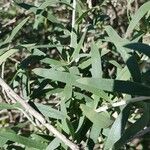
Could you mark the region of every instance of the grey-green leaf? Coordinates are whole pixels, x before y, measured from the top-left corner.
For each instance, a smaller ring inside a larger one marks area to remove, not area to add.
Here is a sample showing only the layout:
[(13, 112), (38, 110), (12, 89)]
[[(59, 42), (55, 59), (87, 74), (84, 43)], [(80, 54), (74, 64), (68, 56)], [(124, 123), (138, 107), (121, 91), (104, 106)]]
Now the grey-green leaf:
[(96, 125), (96, 127), (102, 128), (106, 128), (110, 126), (112, 124), (112, 120), (110, 118), (109, 114), (105, 112), (99, 113), (96, 112), (91, 108), (83, 104), (80, 105), (82, 112), (83, 110), (83, 114), (95, 125)]
[(135, 82), (127, 81), (118, 80), (108, 79), (89, 78), (82, 78), (78, 80), (77, 81), (77, 82), (86, 86), (89, 86), (91, 88), (95, 88), (100, 90), (104, 90), (112, 92), (119, 92), (133, 95), (150, 96), (150, 88), (141, 84)]
[(36, 106), (42, 114), (46, 117), (48, 117), (56, 119), (65, 119), (67, 116), (60, 111), (50, 107), (51, 106), (47, 106), (39, 103), (35, 103)]
[(4, 128), (1, 128), (0, 131), (0, 136), (4, 138), (7, 138), (8, 140), (22, 144), (28, 147), (36, 148), (41, 150), (46, 148), (46, 144), (42, 143), (41, 143), (38, 141), (32, 139), (28, 137), (29, 138), (25, 137), (21, 136), (22, 135), (17, 135), (17, 134), (8, 130)]
[(130, 35), (130, 34), (133, 30), (140, 20), (150, 9), (150, 1), (145, 3), (138, 9), (138, 10), (133, 17), (127, 29), (126, 33), (125, 37), (126, 35), (126, 37)]

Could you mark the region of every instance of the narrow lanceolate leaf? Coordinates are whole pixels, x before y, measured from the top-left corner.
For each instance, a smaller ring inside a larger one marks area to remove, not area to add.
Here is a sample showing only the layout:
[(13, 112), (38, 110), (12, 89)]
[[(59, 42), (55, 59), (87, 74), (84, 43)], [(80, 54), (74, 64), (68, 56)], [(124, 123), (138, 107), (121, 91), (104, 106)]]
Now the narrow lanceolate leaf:
[(8, 43), (12, 41), (16, 34), (20, 31), (27, 21), (28, 21), (29, 17), (26, 18), (19, 23), (12, 31), (11, 35), (5, 40), (5, 43)]
[(106, 140), (104, 149), (106, 150), (111, 149), (112, 149), (115, 143), (121, 138), (122, 134), (123, 130), (124, 132), (124, 127), (125, 127), (130, 113), (131, 107), (129, 104), (128, 106), (124, 106), (124, 107), (119, 115), (116, 119), (111, 128), (108, 134), (107, 140)]
[(119, 80), (129, 80), (131, 76), (131, 75), (126, 65), (123, 69), (118, 71), (116, 79)]
[(22, 135), (17, 135), (17, 134), (4, 128), (1, 128), (0, 131), (0, 137), (2, 137), (14, 142), (15, 142), (25, 145), (25, 146), (34, 148), (39, 149), (41, 150), (46, 148), (46, 145), (43, 143), (39, 143), (41, 142), (32, 139), (28, 137), (29, 138), (25, 137), (21, 136)]
[(81, 49), (83, 45), (83, 44), (86, 34), (87, 31), (85, 31), (82, 36), (78, 44), (77, 45), (77, 46), (74, 51), (72, 55), (73, 60), (75, 60), (78, 56)]
[(146, 127), (148, 125), (149, 121), (150, 115), (149, 116), (150, 108), (149, 110), (150, 106), (149, 103), (141, 103), (137, 105), (141, 105), (139, 106), (142, 107), (144, 112), (143, 113), (143, 114), (140, 119), (139, 119), (133, 124), (124, 131), (120, 139), (118, 139), (120, 140), (116, 142), (114, 146), (115, 149), (120, 149), (120, 147), (121, 147), (132, 139), (138, 132), (143, 130), (145, 126)]
[(140, 70), (139, 65), (134, 55), (131, 55), (126, 62), (127, 65), (129, 70), (130, 70), (130, 72), (132, 76), (133, 81), (136, 82), (141, 82), (141, 74)]
[(45, 9), (46, 7), (55, 5), (60, 1), (56, 0), (52, 0), (48, 1), (48, 0), (44, 2), (39, 6), (38, 10), (39, 9)]
[(98, 96), (99, 96), (107, 101), (110, 101), (110, 99), (105, 92), (99, 89), (93, 87), (92, 89), (91, 86), (86, 86), (88, 85), (81, 84), (75, 81), (78, 79), (80, 79), (80, 76), (78, 76), (72, 73), (67, 72), (57, 71), (53, 69), (47, 69), (39, 68), (35, 68), (37, 69), (33, 69), (33, 72), (37, 75), (43, 77), (47, 79), (52, 79), (50, 80), (58, 81), (71, 85), (71, 84), (82, 89), (89, 91)]
[(0, 105), (0, 110), (7, 109), (17, 109), (17, 107), (21, 106), (17, 103), (13, 104), (2, 103), (2, 101)]
[(114, 29), (110, 26), (106, 26), (105, 29), (109, 37), (108, 39), (110, 43), (111, 42), (116, 46), (117, 50), (121, 55), (124, 61), (126, 62), (126, 61), (129, 57), (128, 51), (124, 50), (126, 49), (121, 46), (126, 45), (124, 44), (128, 43), (128, 40), (124, 39), (121, 38)]
[(94, 124), (91, 129), (90, 136), (90, 137), (94, 142), (95, 144), (97, 142), (99, 135), (100, 137), (101, 128), (98, 128), (100, 127)]
[(91, 108), (83, 104), (80, 105), (82, 112), (83, 110), (83, 114), (96, 126), (100, 128), (105, 128), (109, 127), (112, 123), (112, 119), (111, 121), (109, 114), (105, 112), (99, 113), (96, 112)]
[(33, 69), (33, 72), (38, 75), (45, 78), (54, 80), (55, 81), (59, 81), (65, 83), (74, 84), (74, 83), (78, 78), (79, 80), (79, 76), (78, 76), (74, 74), (69, 73), (67, 72), (57, 71), (53, 69), (47, 69), (39, 68), (35, 68), (37, 69)]
[(52, 141), (51, 142), (47, 147), (46, 150), (56, 150), (59, 145), (60, 145), (61, 141), (57, 138), (56, 138)]
[(108, 26), (105, 28), (107, 33), (109, 36), (109, 41), (113, 43), (114, 43), (115, 47), (116, 45), (117, 50), (121, 55), (123, 59), (126, 63), (129, 70), (134, 81), (139, 82), (140, 82), (141, 78), (141, 74), (139, 69), (138, 64), (136, 60), (132, 54), (131, 55), (132, 51), (130, 49), (123, 47), (125, 45), (130, 42), (126, 39), (122, 39), (111, 26)]
[(150, 46), (146, 44), (142, 43), (131, 43), (124, 45), (124, 47), (137, 51), (146, 55), (149, 57), (150, 57)]
[(110, 60), (109, 63), (113, 64), (115, 66), (120, 69), (122, 69), (122, 67), (118, 62), (114, 60)]
[(66, 66), (67, 64), (67, 63), (63, 61), (59, 61), (54, 59), (49, 58), (45, 58), (40, 61), (46, 64), (57, 66)]
[(7, 138), (0, 137), (0, 147), (3, 147), (8, 140)]
[(66, 119), (67, 116), (64, 114), (62, 112), (50, 107), (51, 106), (42, 105), (44, 104), (35, 103), (36, 106), (41, 113), (46, 117), (48, 117), (56, 119)]
[(81, 14), (76, 21), (76, 24), (78, 24), (90, 13), (88, 12), (92, 12), (95, 8), (96, 7), (91, 7), (93, 8), (89, 9)]
[(134, 82), (118, 80), (109, 79), (105, 79), (89, 78), (82, 78), (78, 80), (77, 81), (77, 82), (84, 85), (89, 87), (90, 88), (94, 88), (108, 91), (113, 92), (119, 92), (133, 95), (150, 96), (150, 87), (145, 86), (141, 84)]
[(35, 14), (40, 14), (44, 17), (48, 19), (50, 21), (54, 23), (60, 23), (55, 16), (50, 13), (46, 11), (41, 10), (43, 9), (37, 9), (39, 8), (33, 5), (31, 5), (24, 3), (16, 2), (16, 4), (23, 8), (27, 10), (29, 10)]
[(91, 55), (92, 67), (91, 71), (92, 75), (92, 77), (99, 78), (103, 77), (102, 76), (102, 71), (101, 58), (98, 47), (97, 48), (96, 42), (95, 44), (93, 40), (91, 47)]
[(62, 93), (61, 96), (66, 100), (70, 99), (72, 96), (72, 85), (68, 84), (66, 84)]
[(133, 17), (127, 29), (125, 37), (129, 36), (130, 34), (136, 26), (140, 20), (150, 9), (150, 1), (145, 3), (138, 9), (138, 10)]
[(127, 42), (127, 40), (126, 39), (122, 39), (114, 29), (110, 26), (106, 26), (105, 29), (110, 38), (110, 41), (113, 41), (111, 42), (116, 41), (116, 43), (120, 43), (119, 44)]
[(11, 49), (9, 50), (0, 56), (0, 66), (5, 60), (6, 62), (6, 59), (10, 57), (12, 55), (18, 51), (18, 49)]
[(88, 91), (102, 98), (106, 101), (110, 102), (111, 100), (111, 98), (106, 94), (108, 93), (106, 93), (101, 89), (100, 89), (93, 87), (91, 88), (90, 84), (89, 86), (84, 84), (80, 84), (79, 82), (75, 82), (75, 86)]

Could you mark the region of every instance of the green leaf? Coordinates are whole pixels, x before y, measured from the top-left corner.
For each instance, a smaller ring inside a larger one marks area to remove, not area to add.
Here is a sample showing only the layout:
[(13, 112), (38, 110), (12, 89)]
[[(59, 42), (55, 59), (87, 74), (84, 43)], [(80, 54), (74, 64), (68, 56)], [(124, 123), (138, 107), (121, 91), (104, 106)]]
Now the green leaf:
[(61, 4), (65, 4), (65, 5), (70, 7), (72, 11), (73, 9), (73, 8), (69, 1), (66, 0), (62, 0), (58, 2)]
[(134, 82), (118, 80), (108, 79), (89, 78), (82, 78), (78, 80), (77, 81), (77, 82), (86, 86), (89, 86), (89, 88), (95, 88), (99, 90), (104, 90), (112, 92), (119, 92), (133, 95), (150, 96), (150, 88), (141, 84)]
[[(61, 4), (65, 4), (66, 6), (69, 6), (70, 8), (73, 9), (73, 7), (67, 1), (63, 0), (60, 1), (59, 0), (51, 0), (49, 1), (49, 0), (47, 0), (40, 5), (40, 7), (38, 7), (39, 9), (44, 9), (49, 6), (53, 7), (53, 5), (55, 5), (59, 3)], [(55, 7), (55, 6), (54, 7)]]
[(7, 138), (1, 137), (0, 138), (0, 148), (3, 147), (8, 140)]
[(126, 106), (124, 106), (124, 107), (119, 115), (116, 119), (111, 128), (108, 134), (107, 140), (106, 140), (104, 149), (106, 150), (111, 149), (112, 149), (115, 143), (121, 138), (123, 131), (128, 119), (130, 113), (130, 109), (131, 109), (130, 105)]
[(92, 68), (91, 69), (92, 77), (97, 78), (102, 78), (102, 71), (101, 58), (98, 47), (97, 48), (96, 42), (95, 44), (93, 40), (91, 47), (91, 54)]
[(46, 150), (56, 150), (56, 148), (60, 145), (61, 141), (57, 138), (56, 138), (47, 146)]
[(99, 128), (100, 127), (94, 124), (93, 125), (91, 129), (90, 136), (90, 137), (94, 142), (95, 144), (97, 142), (98, 138), (100, 135), (101, 129)]
[(39, 9), (45, 9), (46, 7), (55, 5), (60, 1), (58, 0), (49, 0), (51, 1), (47, 0), (41, 4), (38, 8)]
[(107, 33), (109, 36), (109, 41), (113, 43), (114, 43), (115, 47), (116, 45), (117, 50), (121, 55), (123, 59), (126, 63), (129, 70), (134, 81), (139, 82), (141, 81), (141, 75), (139, 67), (137, 62), (134, 56), (135, 55), (131, 53), (133, 52), (129, 49), (124, 47), (124, 45), (125, 45), (130, 42), (126, 39), (122, 39), (116, 32), (112, 27), (108, 26), (105, 28)]
[(134, 136), (140, 131), (144, 129), (144, 127), (148, 125), (149, 120), (150, 116), (149, 114), (150, 110), (149, 111), (150, 105), (147, 103), (140, 103), (136, 104), (141, 106), (139, 107), (142, 107), (144, 111), (143, 114), (140, 119), (139, 119), (133, 124), (124, 131), (123, 134), (117, 143), (115, 143), (115, 149), (118, 149), (125, 144), (130, 141), (133, 137)]
[(91, 108), (83, 104), (80, 105), (82, 112), (83, 110), (83, 114), (95, 125), (100, 128), (106, 128), (108, 127), (112, 124), (112, 120), (111, 122), (109, 114), (105, 112), (99, 113), (96, 112)]
[[(41, 142), (49, 142), (49, 139), (46, 138), (46, 135), (37, 133), (36, 135), (36, 133), (32, 133), (31, 136), (34, 140)], [(24, 126), (25, 128), (25, 125)]]
[(36, 49), (45, 48), (54, 48), (63, 47), (63, 45), (47, 44), (43, 45), (27, 44), (21, 44), (21, 46), (22, 46), (29, 49), (33, 49), (38, 48)]
[[(46, 18), (53, 23), (55, 23), (59, 24), (60, 23), (54, 15), (46, 11), (43, 12), (41, 11), (42, 12), (41, 15), (44, 15), (42, 16)], [(38, 9), (37, 12), (39, 11)]]
[(33, 69), (33, 72), (38, 75), (48, 79), (53, 79), (51, 80), (59, 81), (65, 83), (74, 84), (74, 83), (78, 78), (79, 80), (79, 76), (72, 74), (67, 72), (57, 71), (53, 69), (47, 69), (39, 68), (35, 68), (37, 69)]
[(49, 58), (45, 58), (40, 61), (46, 64), (57, 66), (66, 66), (68, 64), (65, 62), (60, 61), (53, 59)]
[(32, 55), (41, 56), (46, 56), (46, 54), (40, 50), (38, 49), (34, 49)]
[(39, 103), (35, 103), (36, 106), (42, 114), (46, 117), (48, 117), (56, 119), (65, 119), (67, 116), (60, 111), (56, 110), (57, 109), (52, 108), (49, 106), (44, 105)]
[(54, 23), (60, 23), (56, 18), (55, 16), (54, 16), (50, 13), (41, 9), (39, 9), (35, 6), (24, 3), (17, 3), (16, 1), (16, 4), (23, 8), (32, 12), (35, 14), (39, 15), (40, 14), (44, 17), (48, 19), (50, 21)]
[(117, 50), (121, 55), (124, 61), (126, 62), (126, 61), (129, 57), (128, 51), (125, 51), (125, 48), (121, 47), (124, 45), (128, 43), (129, 43), (127, 39), (122, 39), (117, 33), (111, 26), (106, 26), (105, 29), (107, 33), (109, 36), (108, 41), (112, 42), (116, 46)]
[(8, 140), (22, 144), (28, 147), (36, 148), (42, 150), (40, 149), (44, 149), (46, 148), (46, 144), (42, 143), (41, 143), (38, 141), (36, 141), (28, 137), (29, 138), (25, 137), (21, 136), (22, 135), (17, 135), (17, 134), (11, 131), (6, 129), (7, 128), (1, 128), (0, 131), (0, 136), (4, 138), (7, 138)]
[(81, 61), (78, 67), (82, 69), (84, 69), (88, 67), (90, 64), (91, 66), (91, 58), (90, 58), (86, 60), (82, 62)]
[(80, 24), (81, 21), (88, 15), (90, 15), (88, 13), (93, 11), (94, 9), (95, 11), (95, 7), (91, 7), (93, 8), (89, 9), (81, 14), (76, 21), (76, 24)]
[(114, 60), (110, 60), (109, 63), (113, 64), (115, 66), (120, 69), (122, 69), (122, 67), (118, 62)]
[[(105, 29), (106, 31), (109, 36), (109, 40), (114, 43), (120, 43), (119, 44), (119, 45), (123, 43), (125, 43), (129, 40), (125, 39), (122, 39), (114, 29), (110, 26), (106, 26)], [(116, 42), (114, 42), (114, 41), (115, 41)]]
[(110, 99), (105, 92), (99, 89), (93, 87), (92, 89), (91, 87), (86, 85), (80, 84), (77, 82), (75, 81), (81, 77), (74, 74), (66, 72), (58, 71), (57, 71), (53, 69), (49, 69), (37, 68), (32, 70), (34, 71), (33, 72), (38, 75), (45, 78), (50, 79), (57, 81), (63, 82), (64, 83), (68, 83), (74, 85), (78, 87), (89, 91), (96, 95), (97, 95), (103, 98), (107, 101), (110, 101)]
[[(60, 105), (61, 109), (61, 112), (67, 116), (67, 110), (66, 101), (65, 97), (61, 97), (61, 101)], [(67, 134), (71, 133), (70, 130), (69, 125), (68, 127), (67, 119), (63, 119), (60, 126), (62, 130), (64, 130)]]
[(7, 109), (18, 109), (16, 108), (20, 106), (21, 105), (17, 103), (13, 104), (3, 103), (1, 102), (0, 106), (0, 110)]
[(84, 99), (87, 104), (89, 103), (93, 103), (93, 99), (90, 97), (84, 94), (78, 92), (74, 92), (74, 94), (75, 98), (80, 100)]
[(92, 87), (91, 89), (91, 85), (88, 85), (82, 84), (77, 81), (76, 83), (75, 81), (75, 86), (79, 87), (80, 88), (88, 91), (91, 92), (96, 95), (102, 98), (106, 101), (110, 102), (111, 100), (111, 98), (106, 94), (108, 93), (106, 93), (102, 90), (95, 87)]
[(10, 36), (5, 40), (5, 43), (8, 43), (12, 41), (15, 36), (19, 31), (20, 29), (21, 31), (21, 29), (25, 24), (28, 20), (30, 18), (28, 17), (26, 18), (19, 23), (12, 31)]
[(62, 97), (66, 100), (70, 99), (72, 96), (72, 85), (68, 84), (66, 84), (62, 93), (61, 96)]
[(72, 59), (75, 60), (78, 56), (83, 44), (87, 31), (88, 30), (84, 31), (84, 32), (78, 44), (77, 45), (77, 46), (74, 51), (72, 55)]
[(142, 43), (131, 43), (124, 45), (124, 47), (137, 51), (146, 55), (149, 57), (150, 57), (150, 46), (146, 44)]
[(133, 79), (133, 81), (137, 82), (141, 82), (141, 74), (139, 66), (137, 60), (134, 55), (131, 55), (126, 62), (126, 63), (131, 74)]
[(150, 1), (148, 2), (146, 2), (140, 7), (132, 18), (132, 19), (127, 29), (125, 37), (129, 36), (140, 20), (150, 9)]
[(117, 75), (116, 79), (119, 80), (129, 80), (131, 76), (131, 75), (126, 65), (124, 68), (120, 70), (118, 69)]

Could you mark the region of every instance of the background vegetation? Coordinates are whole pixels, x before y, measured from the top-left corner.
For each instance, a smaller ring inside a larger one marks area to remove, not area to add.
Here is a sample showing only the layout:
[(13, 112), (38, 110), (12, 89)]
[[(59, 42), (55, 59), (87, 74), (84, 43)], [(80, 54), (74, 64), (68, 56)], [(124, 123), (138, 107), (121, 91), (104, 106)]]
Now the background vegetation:
[[(1, 78), (26, 102), (46, 119), (46, 121), (54, 127), (68, 139), (76, 145), (76, 149), (94, 150), (105, 149), (141, 149), (146, 150), (150, 149), (150, 102), (149, 104), (150, 96), (150, 26), (150, 2), (145, 0), (81, 0), (34, 0), (13, 0), (15, 1), (2, 0), (0, 3), (0, 54)], [(0, 102), (0, 145), (1, 149), (17, 149), (21, 150), (38, 149), (45, 149), (49, 150), (58, 149), (70, 149), (72, 148), (50, 132), (46, 128), (37, 118), (19, 103), (19, 101), (12, 96), (2, 82), (0, 82), (1, 87)]]

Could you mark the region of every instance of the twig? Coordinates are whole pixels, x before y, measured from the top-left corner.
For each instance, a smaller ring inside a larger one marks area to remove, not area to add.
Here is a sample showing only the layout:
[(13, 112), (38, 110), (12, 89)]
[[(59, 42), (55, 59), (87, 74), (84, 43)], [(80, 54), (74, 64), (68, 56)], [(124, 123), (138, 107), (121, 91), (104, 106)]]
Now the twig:
[[(5, 68), (4, 70), (5, 66), (5, 61), (4, 61), (1, 66), (1, 78), (4, 79), (4, 72)], [(3, 88), (2, 86), (2, 92), (4, 99), (7, 103), (11, 103), (10, 102), (7, 97), (7, 94), (6, 94), (4, 89)]]
[(4, 117), (0, 117), (0, 121), (1, 121), (5, 120), (9, 118), (9, 116), (2, 116)]
[(110, 104), (100, 107), (94, 111), (98, 112), (102, 112), (108, 110), (108, 109), (121, 106), (126, 105), (129, 103), (131, 103), (145, 100), (150, 100), (150, 96), (139, 96), (141, 97), (137, 97), (127, 100), (122, 100), (119, 102), (117, 102)]
[(17, 109), (20, 110), (29, 121), (35, 126), (38, 126), (36, 124), (32, 119), (23, 109), (19, 108)]
[(73, 150), (79, 150), (79, 147), (68, 139), (61, 133), (50, 124), (48, 122), (43, 116), (44, 115), (42, 115), (34, 109), (22, 98), (13, 91), (5, 82), (1, 77), (0, 79), (0, 84), (5, 91), (9, 97), (10, 98), (14, 100), (15, 100), (20, 103), (25, 110), (31, 115), (33, 116), (44, 126), (58, 138), (62, 141), (69, 147)]
[(72, 17), (72, 27), (71, 36), (71, 40), (70, 47), (72, 47), (74, 43), (73, 39), (75, 27), (75, 23), (76, 11), (76, 0), (73, 0), (73, 4)]
[(134, 138), (130, 139), (131, 142), (133, 139), (141, 137), (149, 132), (150, 132), (150, 127), (146, 127), (146, 128), (140, 131), (134, 136), (132, 137)]
[(135, 12), (138, 10), (139, 6), (138, 0), (135, 0)]
[(72, 29), (73, 29), (75, 25), (75, 21), (76, 11), (76, 0), (73, 0), (73, 5), (72, 18)]
[(5, 9), (5, 11), (8, 10), (9, 7), (11, 3), (9, 2), (6, 3), (0, 7), (0, 10)]
[(8, 21), (10, 22), (8, 22), (2, 26), (3, 28), (11, 25), (15, 23), (16, 21), (16, 17), (10, 20)]
[(92, 0), (87, 0), (88, 8), (91, 9), (92, 7)]

